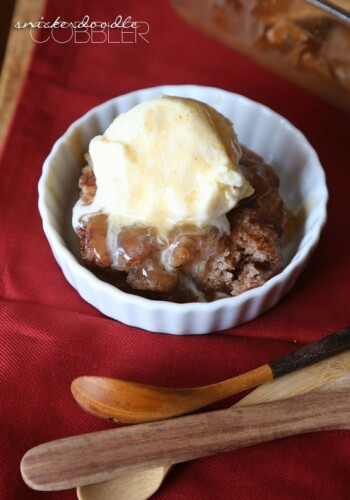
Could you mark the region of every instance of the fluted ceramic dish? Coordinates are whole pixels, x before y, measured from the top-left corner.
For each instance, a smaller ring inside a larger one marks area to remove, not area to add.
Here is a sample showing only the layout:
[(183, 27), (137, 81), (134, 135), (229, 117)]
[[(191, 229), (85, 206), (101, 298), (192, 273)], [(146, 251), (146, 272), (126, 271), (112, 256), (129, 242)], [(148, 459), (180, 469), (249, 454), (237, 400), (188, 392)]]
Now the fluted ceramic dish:
[[(171, 85), (140, 90), (117, 97), (91, 110), (71, 125), (61, 138), (57, 141), (44, 164), (39, 186), (39, 209), (43, 223), (43, 228), (53, 253), (67, 280), (87, 302), (109, 317), (129, 325), (151, 331), (173, 334), (204, 334), (229, 328), (251, 320), (275, 305), (285, 293), (289, 291), (304, 268), (320, 237), (321, 230), (326, 220), (327, 190), (324, 172), (315, 151), (302, 133), (284, 118), (266, 107), (242, 96), (219, 89), (192, 85), (176, 86)], [(103, 133), (116, 116), (150, 97), (163, 94), (190, 97), (208, 103), (232, 121), (241, 143), (263, 156), (265, 160), (274, 166), (280, 178), (280, 194), (291, 213), (306, 215), (287, 246), (283, 248), (285, 266), (283, 271), (259, 287), (235, 297), (225, 298), (209, 303), (195, 303), (179, 304), (163, 301), (154, 301), (120, 291), (115, 287), (100, 280), (80, 263), (78, 239), (71, 226), (72, 208), (77, 199), (77, 184), (81, 169), (84, 164), (83, 154), (88, 150), (89, 141), (96, 135)]]

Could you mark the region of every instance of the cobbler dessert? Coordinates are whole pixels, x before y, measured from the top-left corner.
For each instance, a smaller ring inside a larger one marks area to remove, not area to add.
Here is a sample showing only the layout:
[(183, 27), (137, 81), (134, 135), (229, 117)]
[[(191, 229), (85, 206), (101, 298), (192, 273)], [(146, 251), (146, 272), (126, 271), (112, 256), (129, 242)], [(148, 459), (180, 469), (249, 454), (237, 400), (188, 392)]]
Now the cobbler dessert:
[(255, 153), (240, 145), (231, 123), (210, 106), (191, 99), (162, 96), (145, 102), (117, 118), (102, 136), (98, 136), (91, 141), (79, 182), (80, 198), (73, 210), (73, 226), (79, 237), (82, 262), (100, 278), (127, 292), (141, 295), (147, 298), (177, 302), (210, 301), (236, 295), (263, 284), (282, 269), (281, 244), (284, 221), (284, 207), (278, 191), (279, 181), (274, 169)]

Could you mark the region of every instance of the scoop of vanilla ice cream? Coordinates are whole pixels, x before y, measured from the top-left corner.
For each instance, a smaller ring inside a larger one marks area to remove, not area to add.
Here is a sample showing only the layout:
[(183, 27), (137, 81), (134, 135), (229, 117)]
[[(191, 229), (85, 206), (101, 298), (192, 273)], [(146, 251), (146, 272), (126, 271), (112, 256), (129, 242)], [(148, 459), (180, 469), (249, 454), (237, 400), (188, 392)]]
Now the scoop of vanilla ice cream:
[(224, 226), (228, 224), (225, 214), (237, 204), (239, 200), (250, 195), (253, 190), (242, 174), (239, 168), (241, 149), (231, 122), (210, 106), (192, 99), (166, 96), (160, 96), (143, 102), (115, 119), (102, 136), (98, 136), (91, 140), (89, 150), (96, 178), (97, 190), (93, 210), (98, 208), (109, 215), (118, 225), (128, 225), (138, 223), (168, 231), (174, 224), (191, 223), (198, 225), (206, 223)]

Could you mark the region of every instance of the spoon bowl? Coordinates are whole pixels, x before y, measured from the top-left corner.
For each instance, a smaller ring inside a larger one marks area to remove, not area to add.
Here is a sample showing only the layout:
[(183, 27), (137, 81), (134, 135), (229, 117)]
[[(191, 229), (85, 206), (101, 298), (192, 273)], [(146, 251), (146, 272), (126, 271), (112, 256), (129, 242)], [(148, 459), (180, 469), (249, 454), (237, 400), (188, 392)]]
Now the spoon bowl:
[(171, 467), (161, 467), (163, 466), (137, 472), (131, 472), (123, 475), (115, 479), (101, 483), (87, 485), (77, 488), (77, 494), (78, 500), (145, 500), (152, 496), (157, 491), (167, 475)]

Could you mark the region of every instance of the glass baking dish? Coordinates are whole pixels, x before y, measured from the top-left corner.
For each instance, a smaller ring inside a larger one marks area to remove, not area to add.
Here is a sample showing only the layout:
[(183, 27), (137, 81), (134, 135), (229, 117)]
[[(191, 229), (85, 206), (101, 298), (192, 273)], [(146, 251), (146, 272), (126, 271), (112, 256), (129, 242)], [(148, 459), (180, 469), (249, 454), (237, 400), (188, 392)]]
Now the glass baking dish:
[(175, 11), (190, 24), (274, 71), (346, 110), (350, 112), (350, 0), (334, 0), (330, 2), (313, 0), (170, 0)]

